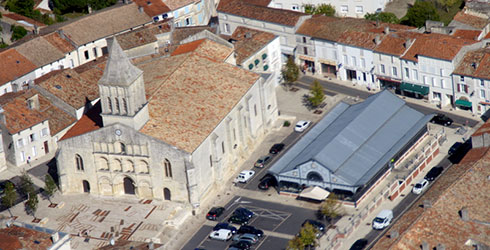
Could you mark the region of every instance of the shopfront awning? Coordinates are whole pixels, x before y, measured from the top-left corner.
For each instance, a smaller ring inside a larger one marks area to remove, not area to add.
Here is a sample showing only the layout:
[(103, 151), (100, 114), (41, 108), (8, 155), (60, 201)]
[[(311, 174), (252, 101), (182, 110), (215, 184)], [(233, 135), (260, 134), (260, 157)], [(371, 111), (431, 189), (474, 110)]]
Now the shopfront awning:
[(472, 108), (472, 103), (468, 101), (460, 99), (455, 101), (455, 105), (467, 108)]
[(331, 192), (326, 191), (326, 190), (316, 186), (312, 187), (309, 187), (303, 190), (299, 195), (299, 197), (316, 200), (321, 201), (326, 199), (330, 193)]
[(401, 83), (400, 81), (384, 77), (377, 76), (377, 79), (384, 81), (386, 81), (396, 83)]
[(422, 95), (428, 95), (429, 91), (429, 87), (419, 85), (408, 83), (402, 82), (402, 83), (400, 86), (400, 90), (407, 92), (410, 92)]

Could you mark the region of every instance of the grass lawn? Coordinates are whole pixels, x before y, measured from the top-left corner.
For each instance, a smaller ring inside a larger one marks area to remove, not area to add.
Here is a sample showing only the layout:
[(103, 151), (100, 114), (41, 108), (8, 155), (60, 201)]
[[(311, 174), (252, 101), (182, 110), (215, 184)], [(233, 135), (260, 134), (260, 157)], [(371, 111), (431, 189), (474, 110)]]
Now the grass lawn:
[(80, 13), (74, 12), (72, 13), (67, 13), (63, 15), (65, 18), (70, 19), (76, 18), (87, 14), (83, 13)]
[(446, 9), (442, 7), (440, 7), (436, 0), (429, 0), (434, 3), (435, 6), (440, 17), (440, 21), (441, 21), (447, 26), (452, 20), (456, 13), (462, 9), (463, 5), (463, 0), (458, 0), (458, 1), (454, 6), (450, 7), (448, 12), (446, 12)]

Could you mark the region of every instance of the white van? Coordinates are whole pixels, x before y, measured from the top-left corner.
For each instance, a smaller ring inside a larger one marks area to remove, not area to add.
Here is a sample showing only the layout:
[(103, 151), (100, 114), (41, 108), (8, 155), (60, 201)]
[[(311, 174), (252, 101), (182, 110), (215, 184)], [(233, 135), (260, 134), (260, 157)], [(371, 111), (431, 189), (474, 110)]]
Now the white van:
[(374, 218), (372, 223), (373, 229), (381, 230), (387, 227), (391, 222), (393, 218), (393, 214), (392, 210), (383, 210)]
[(232, 236), (232, 234), (231, 230), (227, 229), (218, 229), (220, 230), (213, 231), (209, 236), (209, 238), (213, 239), (226, 241), (230, 239)]

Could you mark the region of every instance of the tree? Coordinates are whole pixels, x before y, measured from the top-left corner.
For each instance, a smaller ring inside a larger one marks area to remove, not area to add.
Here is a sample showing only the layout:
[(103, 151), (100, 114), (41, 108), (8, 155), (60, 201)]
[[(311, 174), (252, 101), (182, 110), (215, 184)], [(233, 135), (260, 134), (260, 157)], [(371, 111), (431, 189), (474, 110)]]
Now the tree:
[(289, 241), (288, 244), (287, 250), (304, 250), (307, 246), (308, 248), (315, 247), (318, 245), (316, 240), (318, 231), (316, 228), (309, 223), (306, 223), (301, 229), (299, 234)]
[(428, 20), (439, 21), (440, 19), (433, 2), (427, 1), (423, 1), (417, 0), (413, 6), (409, 8), (406, 15), (402, 19), (401, 23), (405, 25), (413, 26), (417, 27), (421, 27), (425, 25), (425, 21)]
[(8, 0), (6, 6), (7, 9), (13, 12), (29, 17), (32, 13), (34, 6), (34, 0)]
[(9, 209), (13, 206), (17, 198), (17, 194), (15, 190), (14, 186), (11, 182), (7, 182), (5, 186), (4, 196), (1, 198), (1, 202), (3, 206), (7, 207)]
[(45, 177), (45, 184), (44, 191), (49, 201), (51, 202), (50, 198), (52, 197), (57, 190), (57, 188), (56, 184), (54, 180), (51, 176), (50, 174), (46, 174)]
[(387, 23), (392, 23), (396, 24), (400, 22), (400, 21), (396, 16), (395, 14), (388, 12), (381, 12), (379, 13), (368, 13), (364, 16), (366, 20), (377, 21)]
[(291, 86), (293, 82), (295, 82), (299, 77), (299, 69), (298, 65), (295, 64), (293, 58), (291, 57), (289, 57), (286, 64), (283, 68), (281, 72), (282, 73), (282, 77), (286, 86)]
[(449, 12), (450, 7), (452, 7), (460, 1), (458, 0), (437, 0), (437, 3), (440, 5), (444, 8), (445, 8), (446, 12)]
[(308, 99), (313, 107), (316, 107), (322, 103), (325, 97), (324, 90), (323, 86), (316, 80), (314, 80), (311, 86), (311, 90), (310, 91), (311, 95)]
[(38, 195), (33, 192), (34, 193), (29, 193), (28, 197), (29, 197), (26, 203), (26, 208), (27, 212), (31, 214), (35, 217), (35, 213), (36, 213), (39, 201), (37, 196)]
[(334, 218), (338, 217), (342, 212), (341, 206), (342, 208), (342, 206), (338, 199), (338, 197), (333, 193), (332, 192), (326, 200), (325, 200), (321, 206), (321, 213), (329, 222)]
[(288, 242), (287, 250), (303, 250), (304, 248), (304, 246), (299, 236), (296, 236)]
[(22, 195), (29, 195), (36, 192), (35, 191), (34, 185), (31, 178), (27, 173), (28, 172), (24, 171), (23, 172), (20, 178), (20, 190)]
[(317, 6), (315, 6), (311, 4), (304, 4), (303, 7), (305, 11), (306, 14), (319, 14), (327, 16), (335, 16), (335, 9), (332, 5), (328, 4), (321, 4)]
[(12, 33), (11, 40), (14, 41), (18, 40), (22, 38), (26, 35), (27, 35), (27, 30), (21, 26), (18, 26), (12, 25), (11, 28)]

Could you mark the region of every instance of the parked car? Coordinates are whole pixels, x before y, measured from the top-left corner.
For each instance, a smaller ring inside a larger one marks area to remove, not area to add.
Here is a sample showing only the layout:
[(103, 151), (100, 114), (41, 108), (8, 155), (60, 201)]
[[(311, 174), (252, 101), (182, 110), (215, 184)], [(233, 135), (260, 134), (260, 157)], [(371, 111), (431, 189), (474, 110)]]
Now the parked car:
[(225, 210), (225, 208), (223, 207), (212, 207), (209, 211), (206, 216), (207, 219), (212, 220), (217, 220), (217, 218), (221, 216)]
[(221, 230), (214, 231), (210, 233), (209, 238), (218, 240), (227, 241), (232, 237), (232, 233), (230, 230), (226, 229), (219, 229)]
[(281, 143), (277, 143), (279, 144), (275, 144), (271, 147), (269, 152), (272, 154), (276, 154), (280, 152), (285, 146), (285, 144)]
[(255, 173), (255, 171), (251, 170), (245, 170), (240, 173), (236, 179), (236, 181), (240, 182), (241, 183), (246, 183), (249, 179), (253, 177)]
[(274, 177), (270, 175), (267, 175), (263, 177), (258, 185), (258, 188), (262, 190), (268, 190), (271, 186), (275, 186), (277, 185), (277, 181), (276, 181), (275, 177)]
[(443, 169), (443, 167), (434, 167), (426, 174), (427, 175), (423, 178), (429, 181), (433, 181), (434, 180), (442, 173)]
[(228, 220), (229, 223), (232, 223), (242, 225), (247, 225), (250, 219), (250, 217), (240, 214), (233, 214)]
[(237, 233), (242, 234), (246, 234), (246, 233), (255, 235), (259, 237), (262, 237), (264, 235), (263, 231), (252, 226), (244, 225), (245, 226), (241, 226), (238, 230)]
[(453, 144), (448, 151), (448, 155), (451, 155), (458, 151), (458, 149), (464, 144), (460, 142), (457, 142)]
[(315, 220), (308, 219), (306, 220), (302, 223), (302, 227), (308, 223), (312, 225), (313, 227), (322, 232), (325, 232), (325, 225), (322, 223)]
[(261, 157), (255, 162), (254, 167), (263, 168), (267, 162), (271, 159), (271, 156), (270, 155), (266, 155)]
[(233, 226), (227, 223), (217, 223), (213, 228), (214, 231), (216, 231), (220, 229), (227, 229), (231, 231), (233, 235), (237, 233), (237, 231), (236, 227)]
[(380, 230), (384, 229), (384, 228), (388, 227), (391, 222), (393, 218), (393, 214), (392, 210), (388, 210), (387, 209), (380, 211), (380, 212), (373, 220), (372, 225), (373, 229)]
[(453, 120), (447, 116), (443, 114), (436, 114), (431, 120), (432, 123), (434, 123), (445, 126), (450, 126), (453, 122)]
[(298, 121), (294, 129), (294, 131), (298, 132), (302, 132), (306, 130), (309, 126), (311, 123), (311, 121), (300, 120), (302, 121)]
[(248, 209), (246, 208), (241, 207), (236, 209), (235, 208), (234, 214), (241, 215), (243, 215), (249, 218), (253, 217), (254, 213)]
[(415, 194), (419, 194), (421, 193), (428, 187), (429, 181), (425, 179), (423, 179), (416, 183), (411, 191)]
[(362, 250), (367, 246), (368, 242), (368, 240), (366, 239), (360, 239), (355, 242), (354, 243), (351, 247), (350, 250)]
[(234, 249), (241, 250), (247, 250), (251, 248), (251, 243), (248, 241), (243, 240), (236, 242), (231, 245), (230, 244), (229, 250), (236, 250)]
[(238, 234), (233, 237), (233, 241), (237, 241), (235, 242), (242, 241), (246, 241), (252, 243), (250, 244), (254, 244), (257, 243), (259, 239), (256, 235), (252, 234)]

